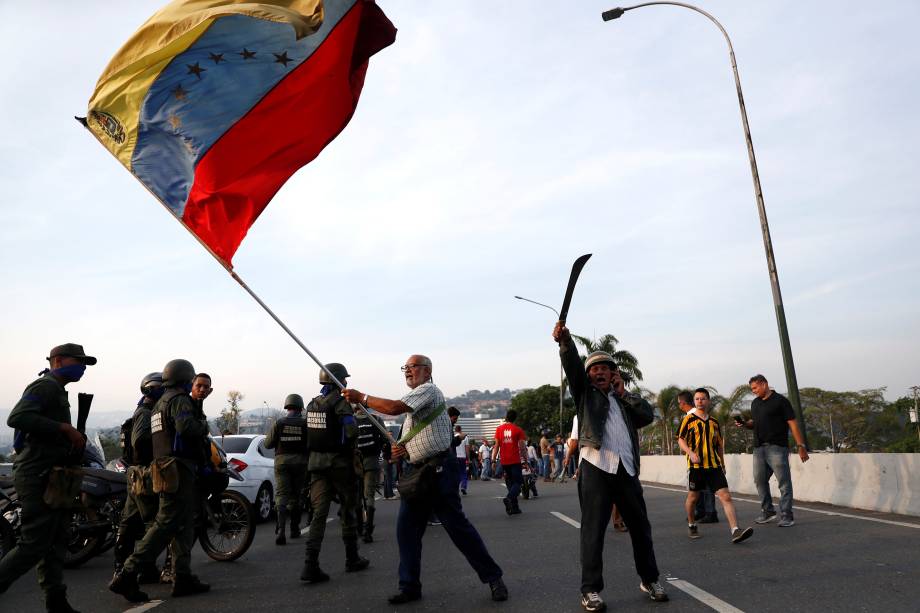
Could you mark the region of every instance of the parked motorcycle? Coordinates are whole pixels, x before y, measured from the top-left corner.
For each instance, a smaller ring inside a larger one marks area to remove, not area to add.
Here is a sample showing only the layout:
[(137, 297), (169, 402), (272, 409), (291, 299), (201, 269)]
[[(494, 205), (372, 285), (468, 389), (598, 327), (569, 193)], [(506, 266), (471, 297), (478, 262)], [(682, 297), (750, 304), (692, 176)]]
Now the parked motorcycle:
[[(127, 495), (126, 467), (123, 462), (109, 463), (115, 470), (107, 470), (103, 467), (103, 456), (96, 446), (88, 444), (84, 457), (84, 475), (79, 502), (71, 513), (63, 562), (66, 568), (74, 568), (113, 547)], [(256, 513), (244, 496), (234, 491), (225, 490), (202, 497), (200, 510), (197, 516), (197, 536), (203, 550), (211, 558), (220, 561), (236, 560), (247, 551), (254, 538), (256, 526)], [(0, 479), (0, 558), (13, 548), (19, 537), (20, 507), (14, 491), (12, 480)], [(218, 465), (226, 465), (226, 457), (219, 445), (214, 444)], [(226, 466), (227, 478), (243, 481), (235, 469)]]

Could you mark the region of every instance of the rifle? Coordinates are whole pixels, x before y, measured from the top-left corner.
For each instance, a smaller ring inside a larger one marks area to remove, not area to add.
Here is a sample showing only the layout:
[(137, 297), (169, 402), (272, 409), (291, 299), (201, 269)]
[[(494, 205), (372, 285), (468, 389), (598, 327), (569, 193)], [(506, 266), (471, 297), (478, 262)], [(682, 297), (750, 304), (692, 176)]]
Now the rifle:
[(78, 395), (78, 413), (76, 429), (85, 435), (86, 424), (93, 399), (93, 394), (80, 392)]

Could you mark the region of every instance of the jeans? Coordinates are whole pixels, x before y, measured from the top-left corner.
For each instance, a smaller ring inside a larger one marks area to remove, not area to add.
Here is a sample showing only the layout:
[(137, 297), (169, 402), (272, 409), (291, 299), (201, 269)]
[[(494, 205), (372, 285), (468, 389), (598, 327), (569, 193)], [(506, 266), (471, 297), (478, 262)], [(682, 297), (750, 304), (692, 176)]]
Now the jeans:
[(480, 477), (481, 480), (489, 480), (491, 477), (491, 465), (489, 461), (482, 462), (482, 467)]
[(754, 449), (753, 458), (754, 479), (757, 491), (761, 501), (761, 508), (764, 513), (770, 514), (775, 512), (770, 489), (769, 480), (771, 475), (775, 475), (779, 485), (780, 495), (780, 513), (782, 518), (793, 519), (793, 490), (790, 471), (788, 447), (769, 444), (764, 444)]
[(550, 478), (550, 456), (547, 454), (542, 456), (541, 460), (541, 464), (542, 468), (541, 473), (544, 478)]
[(620, 463), (616, 474), (606, 473), (588, 462), (581, 461), (578, 483), (578, 491), (581, 514), (580, 542), (582, 573), (581, 593), (600, 592), (603, 588), (603, 547), (613, 505), (617, 507), (627, 527), (632, 544), (635, 567), (640, 578), (646, 583), (658, 581), (659, 573), (653, 549), (651, 530), (640, 482), (637, 476), (630, 476)]
[(466, 491), (468, 486), (467, 465), (467, 460), (464, 458), (457, 458), (457, 462), (458, 466), (460, 481), (460, 490)]
[(555, 456), (556, 471), (552, 478), (561, 478), (564, 475), (565, 467), (563, 462), (564, 458), (560, 455)]
[[(410, 502), (401, 498), (397, 522), (397, 538), (400, 557), (399, 564), (399, 591), (419, 595), (422, 587), (420, 580), (421, 568), (422, 538), (426, 529), (429, 516), (432, 512), (437, 516), (454, 545), (465, 557), (483, 583), (489, 583), (502, 577), (502, 570), (491, 557), (480, 535), (464, 514), (458, 492), (459, 479), (457, 459), (448, 455), (442, 459), (435, 492), (426, 499)], [(416, 469), (410, 466), (409, 471)]]
[(521, 489), (523, 483), (522, 468), (520, 464), (512, 464), (510, 465), (503, 465), (504, 474), (508, 493), (507, 496), (512, 502), (516, 504), (518, 496), (520, 495)]
[(494, 475), (493, 475), (496, 479), (501, 478), (502, 478), (504, 473), (503, 470), (503, 466), (500, 462), (496, 462), (495, 465)]

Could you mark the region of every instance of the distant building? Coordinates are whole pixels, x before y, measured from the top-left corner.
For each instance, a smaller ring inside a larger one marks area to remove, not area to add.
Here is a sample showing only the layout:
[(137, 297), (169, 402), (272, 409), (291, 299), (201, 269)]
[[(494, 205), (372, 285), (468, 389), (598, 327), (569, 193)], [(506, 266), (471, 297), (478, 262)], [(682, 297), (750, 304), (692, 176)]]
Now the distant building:
[(493, 439), (497, 428), (503, 423), (503, 419), (498, 418), (486, 419), (478, 417), (459, 417), (456, 425), (460, 425), (463, 432), (467, 434), (469, 438), (480, 441), (486, 438)]

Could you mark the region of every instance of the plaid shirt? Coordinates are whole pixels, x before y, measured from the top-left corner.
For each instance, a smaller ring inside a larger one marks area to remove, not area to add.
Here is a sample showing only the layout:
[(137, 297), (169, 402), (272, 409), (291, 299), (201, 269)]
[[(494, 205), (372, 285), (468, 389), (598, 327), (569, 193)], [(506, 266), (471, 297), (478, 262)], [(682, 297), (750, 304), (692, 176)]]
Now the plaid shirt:
[[(446, 411), (442, 412), (435, 420), (407, 442), (405, 446), (409, 457), (409, 462), (418, 463), (448, 449), (452, 439), (451, 423)], [(407, 416), (403, 426), (403, 432), (408, 433), (418, 421), (422, 421), (433, 411), (445, 404), (443, 393), (429, 380), (413, 389), (400, 400), (412, 410)]]

